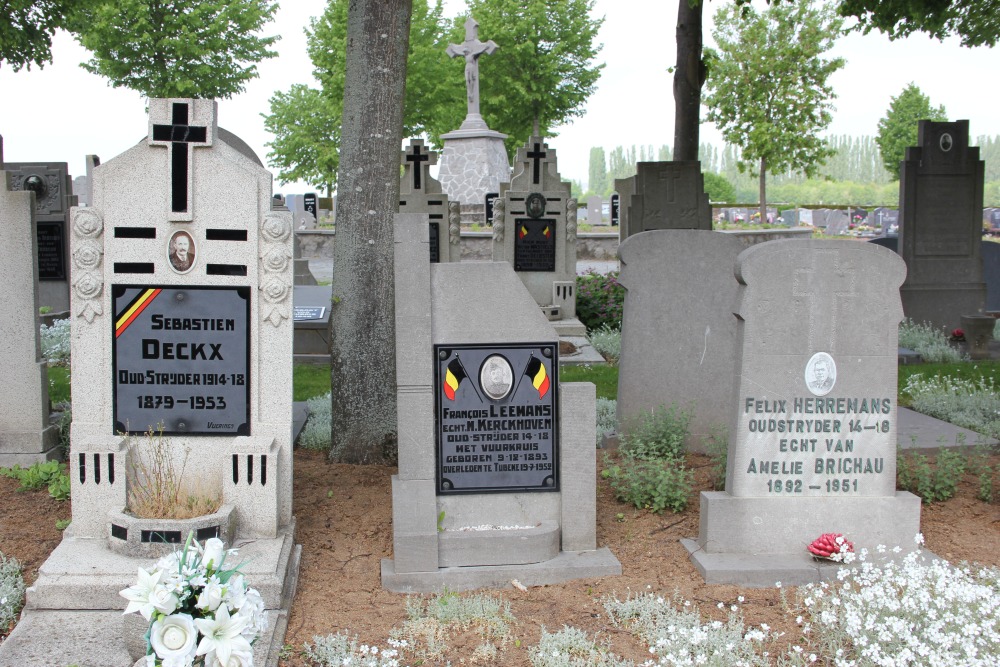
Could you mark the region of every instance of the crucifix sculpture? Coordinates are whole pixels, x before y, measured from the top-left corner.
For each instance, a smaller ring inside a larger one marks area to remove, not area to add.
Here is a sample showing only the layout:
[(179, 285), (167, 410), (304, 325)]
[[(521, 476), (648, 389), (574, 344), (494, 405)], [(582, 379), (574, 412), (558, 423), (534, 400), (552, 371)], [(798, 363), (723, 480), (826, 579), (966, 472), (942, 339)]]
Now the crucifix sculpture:
[(467, 115), (471, 117), (480, 117), (478, 59), (483, 54), (492, 55), (498, 47), (493, 41), (481, 42), (478, 38), (478, 23), (470, 16), (465, 23), (466, 39), (462, 44), (450, 44), (445, 51), (451, 57), (464, 56), (466, 63), (465, 74), (466, 78), (468, 107)]

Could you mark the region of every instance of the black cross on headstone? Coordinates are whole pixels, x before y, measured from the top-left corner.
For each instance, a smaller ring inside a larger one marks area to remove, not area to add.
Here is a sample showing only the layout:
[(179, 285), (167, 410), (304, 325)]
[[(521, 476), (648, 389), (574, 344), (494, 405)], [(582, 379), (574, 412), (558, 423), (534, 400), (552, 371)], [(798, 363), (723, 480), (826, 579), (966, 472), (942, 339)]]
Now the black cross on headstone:
[(533, 184), (538, 184), (540, 175), (539, 171), (540, 165), (540, 160), (545, 158), (548, 152), (541, 150), (542, 144), (536, 142), (534, 145), (534, 150), (527, 152), (526, 156), (530, 159), (533, 159)]
[(429, 155), (421, 153), (421, 146), (418, 144), (412, 146), (412, 152), (405, 157), (406, 161), (413, 163), (412, 169), (413, 175), (413, 188), (418, 192), (421, 188), (421, 174), (422, 170), (421, 163), (429, 161), (430, 157)]
[(170, 142), (168, 147), (171, 165), (171, 211), (175, 213), (187, 212), (190, 175), (188, 168), (188, 144), (207, 143), (207, 126), (188, 126), (189, 104), (176, 102), (172, 106), (172, 125), (153, 125), (153, 141)]

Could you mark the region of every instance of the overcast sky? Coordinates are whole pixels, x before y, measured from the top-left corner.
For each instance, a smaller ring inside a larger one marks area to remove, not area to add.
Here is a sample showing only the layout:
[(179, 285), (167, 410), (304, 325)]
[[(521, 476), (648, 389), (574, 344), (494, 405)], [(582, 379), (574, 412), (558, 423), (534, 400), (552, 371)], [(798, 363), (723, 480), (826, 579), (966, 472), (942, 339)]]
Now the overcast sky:
[[(678, 0), (595, 0), (594, 15), (606, 17), (598, 39), (604, 46), (597, 59), (606, 63), (595, 94), (588, 101), (584, 116), (561, 128), (548, 145), (557, 150), (562, 178), (586, 181), (590, 147), (672, 144), (673, 126), (672, 80), (666, 69), (675, 63), (675, 25)], [(72, 175), (84, 173), (84, 155), (95, 153), (105, 162), (128, 148), (146, 135), (145, 101), (138, 93), (109, 87), (105, 80), (78, 67), (88, 55), (69, 35), (60, 32), (54, 41), (54, 64), (13, 73), (9, 67), (0, 68), (0, 127), (6, 160), (68, 162)], [(848, 64), (831, 78), (837, 96), (830, 134), (873, 135), (891, 100), (912, 80), (937, 104), (944, 104), (950, 119), (969, 119), (971, 136), (1000, 135), (1000, 90), (995, 81), (1000, 68), (1000, 52), (987, 48), (963, 49), (954, 38), (941, 43), (921, 35), (892, 42), (878, 33), (841, 37), (833, 54), (846, 58)], [(268, 136), (260, 114), (269, 110), (268, 100), (275, 91), (288, 89), (292, 83), (313, 83), (302, 28), (325, 7), (325, 0), (285, 0), (266, 33), (283, 36), (276, 46), (279, 56), (259, 64), (260, 75), (240, 96), (219, 102), (219, 124), (244, 139), (266, 163)], [(702, 140), (722, 145), (719, 135), (711, 125), (702, 124)], [(706, 7), (706, 42), (710, 42), (711, 15), (722, 3), (712, 0)], [(445, 14), (454, 15), (465, 8), (464, 0), (445, 0)], [(307, 184), (275, 184), (275, 192), (305, 192)]]

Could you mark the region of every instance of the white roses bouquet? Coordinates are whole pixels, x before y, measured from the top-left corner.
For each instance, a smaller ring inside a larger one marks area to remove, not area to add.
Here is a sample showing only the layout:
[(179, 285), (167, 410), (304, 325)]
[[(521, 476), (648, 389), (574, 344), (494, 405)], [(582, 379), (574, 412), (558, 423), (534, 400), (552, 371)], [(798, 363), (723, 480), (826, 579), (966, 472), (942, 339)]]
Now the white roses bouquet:
[(236, 554), (236, 550), (225, 551), (222, 540), (209, 538), (202, 547), (190, 534), (183, 550), (161, 558), (151, 570), (138, 569), (138, 583), (119, 593), (129, 601), (124, 613), (138, 612), (148, 621), (146, 667), (253, 667), (252, 645), (266, 629), (267, 621), (260, 592), (247, 586), (244, 576), (239, 571), (242, 564), (230, 569), (222, 569), (227, 556)]

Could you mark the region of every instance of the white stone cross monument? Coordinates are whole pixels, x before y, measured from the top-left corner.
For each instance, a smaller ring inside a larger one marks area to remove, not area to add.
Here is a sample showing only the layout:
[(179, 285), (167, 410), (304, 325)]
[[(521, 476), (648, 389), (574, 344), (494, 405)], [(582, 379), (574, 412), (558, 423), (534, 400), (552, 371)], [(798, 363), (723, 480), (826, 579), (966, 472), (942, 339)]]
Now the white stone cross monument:
[(445, 51), (451, 57), (464, 57), (466, 62), (465, 74), (467, 89), (468, 113), (460, 129), (488, 129), (487, 125), (480, 115), (479, 90), (479, 70), (478, 59), (482, 54), (491, 55), (499, 48), (492, 40), (485, 42), (480, 41), (478, 37), (478, 23), (470, 16), (465, 23), (466, 39), (462, 44), (450, 44)]

